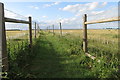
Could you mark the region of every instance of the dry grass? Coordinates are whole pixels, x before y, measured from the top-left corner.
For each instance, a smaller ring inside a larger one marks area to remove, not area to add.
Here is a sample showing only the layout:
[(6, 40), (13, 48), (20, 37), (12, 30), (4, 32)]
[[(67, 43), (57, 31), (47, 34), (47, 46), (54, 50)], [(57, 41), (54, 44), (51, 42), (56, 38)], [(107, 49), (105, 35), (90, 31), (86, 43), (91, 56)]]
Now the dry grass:
[[(101, 29), (97, 30), (93, 29), (94, 30), (88, 30), (88, 39), (93, 39), (106, 40), (116, 42), (118, 42), (118, 30), (99, 30)], [(76, 36), (80, 36), (82, 39), (83, 35), (83, 30), (62, 30), (64, 35), (65, 33), (66, 35), (66, 33), (75, 35)], [(59, 30), (55, 30), (55, 33), (60, 33), (60, 31)], [(51, 31), (52, 33), (52, 30)]]
[(27, 30), (24, 30), (20, 31), (6, 31), (6, 36), (15, 36), (19, 34), (28, 33), (28, 31)]
[[(6, 31), (6, 35), (8, 39), (11, 37), (15, 38), (24, 39), (28, 39), (29, 37), (29, 30), (24, 30), (20, 31)], [(34, 39), (34, 30), (32, 31), (33, 37)], [(37, 36), (38, 38), (38, 35)], [(18, 37), (17, 38), (17, 36), (18, 36)]]

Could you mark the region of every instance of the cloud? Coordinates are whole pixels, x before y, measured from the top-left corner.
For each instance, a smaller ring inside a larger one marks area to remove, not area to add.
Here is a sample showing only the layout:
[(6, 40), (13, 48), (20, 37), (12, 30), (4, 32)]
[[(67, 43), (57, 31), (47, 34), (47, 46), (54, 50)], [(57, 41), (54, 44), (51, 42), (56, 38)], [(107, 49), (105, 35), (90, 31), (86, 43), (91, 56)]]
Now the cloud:
[(43, 18), (47, 18), (47, 16), (42, 16)]
[(74, 13), (82, 7), (82, 5), (80, 4), (77, 4), (73, 5), (68, 5), (62, 9), (63, 8), (60, 8), (61, 10), (66, 11), (73, 12)]
[(38, 7), (34, 7), (36, 10), (40, 8)]
[[(108, 10), (103, 10), (105, 9), (99, 10), (97, 9), (102, 8), (103, 8), (109, 3), (105, 2), (101, 3), (95, 2), (91, 2), (93, 3), (80, 4), (68, 5), (63, 8), (59, 8), (59, 10), (66, 11), (71, 12), (69, 13), (73, 13), (76, 14), (72, 17), (68, 18), (61, 18), (59, 14), (58, 17), (58, 19), (54, 20), (50, 20), (40, 21), (40, 24), (41, 28), (46, 28), (48, 26), (52, 26), (52, 24), (54, 24), (56, 29), (59, 29), (59, 23), (61, 20), (62, 24), (62, 28), (65, 29), (78, 29), (82, 28), (83, 20), (83, 16), (82, 18), (83, 14), (85, 14), (86, 13), (88, 17), (88, 21), (96, 20), (105, 19), (118, 16), (118, 6), (114, 7), (110, 7), (109, 5)], [(116, 27), (117, 25), (117, 23), (113, 22), (111, 23), (101, 23), (92, 25), (88, 25), (89, 27), (87, 28), (99, 28), (112, 27)], [(20, 17), (12, 13), (7, 13), (7, 16), (14, 17)], [(50, 7), (51, 6), (53, 6), (53, 2), (52, 5), (48, 4), (45, 4)], [(44, 16), (46, 15), (42, 16), (42, 18), (46, 18), (49, 16)], [(54, 3), (54, 5), (58, 5), (60, 3)], [(27, 17), (31, 15), (29, 13), (29, 15)]]
[(24, 17), (30, 17), (31, 16), (32, 18), (32, 14), (29, 14)]
[[(92, 3), (80, 4), (68, 5), (63, 8), (59, 8), (59, 10), (71, 12), (76, 14), (77, 17), (79, 15), (80, 17), (80, 13), (87, 13), (93, 11), (93, 10), (97, 10), (97, 9), (105, 7), (107, 4), (107, 2), (100, 3), (98, 2), (90, 2)], [(101, 12), (102, 12), (102, 11), (101, 10)]]
[(93, 3), (82, 4), (68, 5), (60, 10), (66, 11), (73, 12), (73, 13), (87, 11), (88, 10), (92, 10), (96, 9), (99, 5), (99, 3), (97, 2), (91, 2)]
[(55, 2), (54, 5), (56, 5), (60, 4), (60, 2)]
[(103, 4), (101, 5), (106, 6), (107, 4), (107, 2), (103, 2)]
[(28, 7), (36, 10), (40, 9), (39, 8), (38, 6), (30, 6)]
[(87, 9), (89, 10), (93, 10), (98, 7), (99, 3), (97, 2), (92, 2), (94, 3), (89, 3), (87, 4), (89, 8)]
[[(103, 10), (95, 10), (101, 7), (99, 6), (103, 4), (103, 3), (101, 4), (100, 5), (96, 3), (91, 3), (92, 4), (96, 4), (96, 7), (95, 5), (93, 9), (93, 5), (91, 8), (86, 7), (91, 5), (87, 5), (90, 4), (90, 3), (86, 3), (85, 5), (84, 3), (84, 7), (83, 4), (67, 5), (67, 6), (63, 8), (59, 8), (65, 11), (69, 11), (70, 12), (75, 13), (75, 16), (68, 18), (62, 18), (59, 16), (57, 20), (53, 20), (45, 21), (46, 24), (47, 22), (47, 26), (54, 24), (55, 24), (55, 28), (58, 29), (59, 29), (59, 22), (61, 21), (63, 29), (78, 29), (82, 28), (83, 22), (83, 14), (87, 13), (88, 18), (87, 19), (88, 21), (92, 21), (104, 19), (115, 17), (119, 16), (118, 15), (118, 6), (114, 6), (114, 7), (109, 6), (107, 10), (101, 9)], [(88, 28), (103, 28), (110, 27), (115, 28), (119, 26), (117, 24), (119, 23), (114, 22), (110, 22), (108, 23), (102, 23), (90, 25), (88, 25)], [(83, 6), (83, 9), (80, 7), (81, 6)], [(81, 8), (82, 10), (80, 11), (79, 9)], [(105, 4), (107, 5), (107, 3), (104, 3)], [(46, 27), (45, 25), (44, 27)]]
[(45, 4), (44, 7), (50, 7), (52, 5), (48, 4)]
[[(104, 8), (108, 3), (106, 2), (101, 2), (103, 3), (96, 2), (92, 2), (90, 3), (80, 4), (68, 5), (63, 8), (59, 8), (59, 10), (66, 11), (70, 12), (75, 14), (75, 16), (82, 16), (84, 14), (94, 15), (101, 14), (105, 12), (104, 9), (103, 10), (99, 10), (97, 9)], [(112, 11), (112, 13), (113, 13), (113, 12)]]
[(93, 11), (90, 13), (94, 15), (103, 13), (105, 11)]
[(51, 4), (45, 4), (44, 7), (49, 7), (60, 4), (60, 2), (55, 2)]
[(118, 7), (117, 6), (115, 7), (111, 7), (113, 8), (103, 11), (93, 11), (90, 13), (88, 15), (89, 18), (88, 19), (89, 21), (94, 20), (107, 19), (107, 18), (118, 17)]

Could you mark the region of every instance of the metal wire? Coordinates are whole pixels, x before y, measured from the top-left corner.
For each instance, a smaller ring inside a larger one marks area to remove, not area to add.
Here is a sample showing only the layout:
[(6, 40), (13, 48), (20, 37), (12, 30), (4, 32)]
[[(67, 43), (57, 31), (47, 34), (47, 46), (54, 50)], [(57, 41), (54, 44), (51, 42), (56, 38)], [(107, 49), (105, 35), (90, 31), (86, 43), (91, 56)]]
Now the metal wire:
[(5, 10), (15, 14), (25, 18), (29, 18), (24, 16), (20, 14), (19, 14), (7, 9), (3, 9)]

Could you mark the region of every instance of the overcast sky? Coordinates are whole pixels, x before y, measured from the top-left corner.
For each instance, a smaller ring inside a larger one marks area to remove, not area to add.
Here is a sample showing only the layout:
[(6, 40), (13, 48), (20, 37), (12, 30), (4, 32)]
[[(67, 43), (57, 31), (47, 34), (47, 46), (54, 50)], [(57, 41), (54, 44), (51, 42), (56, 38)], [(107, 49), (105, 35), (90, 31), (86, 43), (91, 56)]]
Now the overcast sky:
[[(82, 28), (83, 15), (86, 14), (87, 14), (88, 18), (88, 21), (95, 20), (104, 19), (113, 17), (117, 17), (118, 15), (118, 2), (4, 2), (5, 6), (5, 14), (6, 17), (22, 19), (26, 20), (26, 18), (22, 17), (25, 16), (25, 17), (32, 16), (33, 20), (38, 22), (40, 26), (42, 29), (52, 25), (53, 24), (54, 24), (56, 29), (60, 28), (59, 27), (59, 22), (63, 23), (62, 24), (63, 29), (78, 29)], [(117, 22), (112, 22), (110, 23), (106, 23), (91, 25), (88, 26), (88, 28), (104, 28), (111, 27), (115, 28), (119, 26), (118, 25)], [(14, 24), (15, 25), (7, 23), (6, 24), (7, 28), (16, 27), (20, 27), (20, 29), (28, 29), (20, 26), (26, 26), (28, 25)], [(22, 16), (16, 14), (15, 13), (17, 13), (22, 15), (24, 16)], [(10, 11), (7, 10), (12, 10)]]

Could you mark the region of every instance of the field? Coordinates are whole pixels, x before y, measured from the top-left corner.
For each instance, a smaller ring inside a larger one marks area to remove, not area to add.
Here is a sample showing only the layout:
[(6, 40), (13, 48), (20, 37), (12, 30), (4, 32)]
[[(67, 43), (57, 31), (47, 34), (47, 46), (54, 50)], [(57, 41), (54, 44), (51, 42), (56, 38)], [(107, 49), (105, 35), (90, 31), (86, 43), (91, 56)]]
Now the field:
[(5, 38), (10, 39), (18, 39), (16, 38), (21, 39), (27, 39), (28, 37), (28, 31), (26, 30), (22, 31), (6, 31), (6, 35), (7, 37)]
[[(88, 30), (88, 39), (93, 39), (97, 40), (95, 39), (100, 40), (112, 42), (115, 43), (113, 42), (118, 42), (118, 30), (117, 29), (115, 30), (101, 30), (97, 29), (99, 30)], [(6, 34), (8, 38), (12, 36), (18, 36), (18, 38), (25, 36), (23, 35), (27, 35), (30, 33), (26, 30), (22, 30), (24, 31), (6, 31)], [(75, 36), (80, 36), (82, 39), (83, 35), (83, 31), (81, 30), (61, 30), (63, 31), (63, 35), (66, 34), (71, 34)], [(61, 32), (58, 30), (54, 30), (56, 31), (54, 32), (59, 34)], [(34, 31), (32, 31), (33, 33), (34, 35)], [(52, 32), (52, 30), (49, 31)]]
[[(0, 44), (0, 65), (1, 67), (0, 78), (13, 80), (26, 78), (24, 79), (55, 78), (101, 78), (99, 79), (106, 78), (110, 78), (118, 80), (120, 79), (120, 43), (119, 39), (120, 39), (118, 24), (120, 20), (120, 16), (114, 13), (118, 13), (118, 2), (111, 3), (107, 2), (75, 2), (71, 3), (61, 2), (53, 2), (49, 3), (45, 2), (41, 3), (37, 2), (33, 4), (28, 2), (26, 3), (7, 3), (1, 2), (0, 5)], [(14, 12), (16, 10), (21, 11), (20, 13)], [(78, 27), (83, 25), (83, 28)], [(23, 15), (25, 14), (31, 14), (29, 15)], [(13, 10), (8, 10), (11, 8)]]
[[(118, 42), (118, 30), (117, 29), (115, 30), (109, 29), (111, 30), (106, 30), (100, 29), (102, 30), (98, 29), (95, 30), (96, 29), (94, 29), (92, 30), (88, 30), (88, 39), (95, 39), (100, 40), (98, 39), (107, 40), (113, 42)], [(83, 30), (62, 30), (63, 32), (63, 34), (67, 34), (68, 33), (76, 36), (80, 36), (82, 39), (83, 35)], [(59, 33), (60, 31), (59, 30), (55, 30), (55, 33)], [(52, 30), (51, 31), (52, 33)]]
[[(28, 73), (32, 73), (28, 76), (26, 77), (41, 78), (64, 78), (62, 77), (69, 78), (116, 78), (120, 77), (118, 72), (118, 65), (119, 63), (117, 53), (118, 55), (118, 51), (112, 45), (112, 50), (109, 46), (112, 44), (108, 45), (99, 44), (99, 42), (98, 41), (96, 45), (95, 43), (93, 48), (93, 46), (89, 46), (89, 53), (94, 55), (98, 58), (95, 60), (93, 60), (85, 56), (85, 55), (82, 49), (82, 39), (77, 36), (67, 34), (61, 37), (57, 34), (54, 37), (52, 33), (43, 32), (42, 34), (41, 32), (41, 38), (38, 39), (38, 43), (39, 49), (36, 49), (37, 56), (33, 59), (32, 63), (30, 64)], [(91, 42), (92, 45), (95, 42)], [(97, 61), (99, 58), (99, 62)], [(95, 54), (96, 53), (98, 54)]]
[[(26, 66), (27, 63), (31, 57), (30, 56), (32, 55), (33, 56), (35, 55), (30, 54), (31, 53), (29, 47), (29, 31), (27, 30), (23, 30), (21, 31), (6, 31), (7, 45), (7, 51), (9, 59), (9, 68), (10, 70), (8, 74), (10, 73), (10, 75), (14, 73), (14, 72), (17, 73), (17, 71), (24, 69), (21, 67)], [(35, 38), (34, 35), (34, 31), (33, 29), (32, 34), (33, 38), (32, 36), (33, 40), (33, 46), (35, 44), (34, 41), (35, 41), (34, 38)], [(39, 36), (37, 33), (37, 38)]]
[[(27, 46), (28, 44), (28, 42), (22, 43), (21, 39), (19, 42), (17, 40), (15, 44), (15, 41), (16, 39), (12, 41), (11, 40), (11, 44), (8, 44), (8, 50), (10, 53), (11, 67), (10, 65), (11, 70), (10, 75), (11, 78), (21, 77), (28, 78), (64, 78), (62, 77), (69, 78), (119, 78), (118, 67), (119, 63), (120, 63), (118, 59), (119, 58), (118, 47), (118, 30), (88, 30), (88, 49), (89, 53), (97, 58), (98, 59), (93, 60), (88, 57), (86, 57), (83, 50), (82, 49), (82, 30), (63, 30), (63, 35), (64, 36), (60, 37), (59, 30), (55, 30), (55, 34), (53, 37), (52, 29), (50, 32), (46, 31), (41, 31), (39, 35), (41, 35), (35, 40), (34, 41), (34, 45), (31, 52), (30, 51)], [(13, 31), (11, 32), (6, 32), (10, 35), (8, 36), (13, 36), (14, 34), (12, 33), (21, 33), (17, 31)], [(24, 33), (28, 31), (26, 31), (21, 32)], [(20, 47), (20, 44), (24, 44), (22, 45)], [(32, 62), (31, 60), (32, 58)]]
[[(29, 30), (22, 30), (20, 31), (6, 31), (6, 35), (7, 37), (5, 38), (10, 39), (28, 39), (29, 37)], [(35, 32), (36, 31), (32, 30), (32, 35), (34, 39), (34, 34)], [(37, 36), (38, 38), (38, 35)]]

